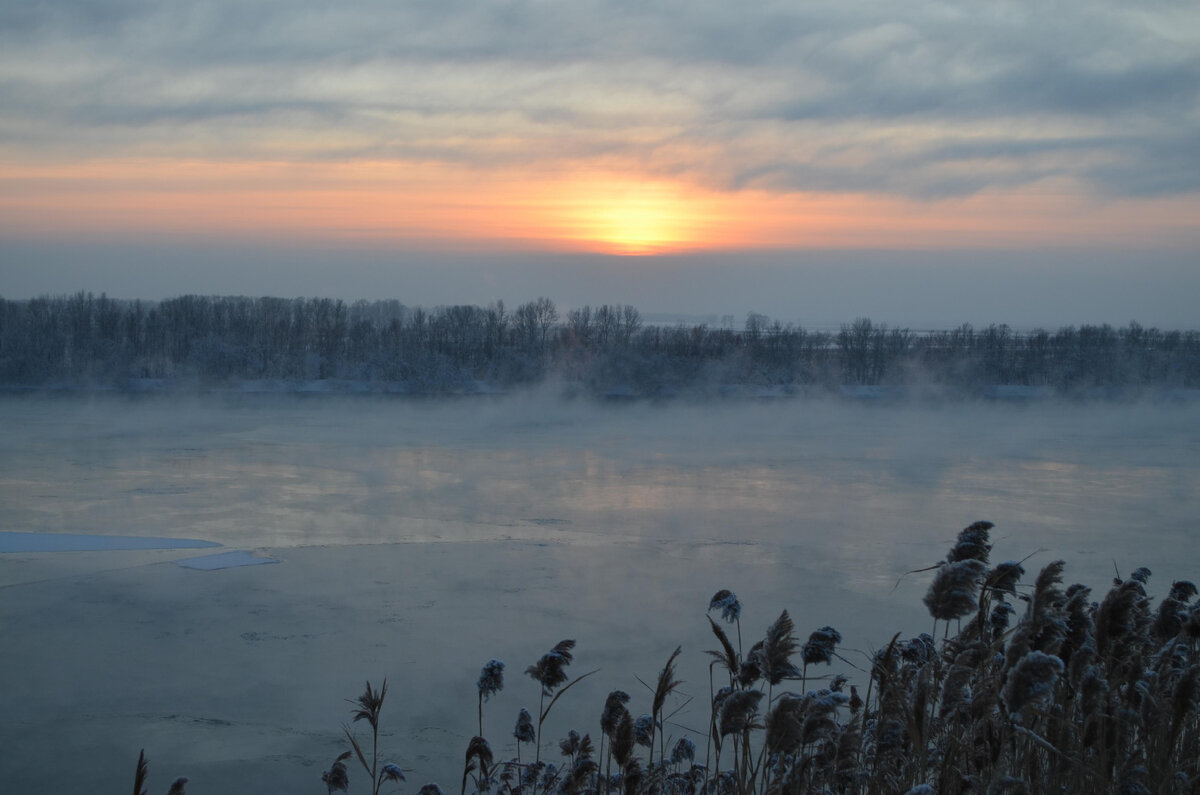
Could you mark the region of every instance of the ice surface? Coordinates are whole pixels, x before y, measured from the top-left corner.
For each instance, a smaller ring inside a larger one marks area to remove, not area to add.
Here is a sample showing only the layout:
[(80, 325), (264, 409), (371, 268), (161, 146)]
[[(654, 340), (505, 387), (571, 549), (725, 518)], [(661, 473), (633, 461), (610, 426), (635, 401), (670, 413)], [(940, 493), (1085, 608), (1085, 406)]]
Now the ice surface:
[(0, 553), (26, 552), (128, 550), (202, 548), (221, 547), (219, 543), (197, 539), (65, 533), (19, 532), (0, 532)]
[(279, 559), (259, 556), (247, 551), (230, 551), (226, 552), (175, 561), (177, 565), (186, 568), (206, 571), (240, 567), (279, 563)]
[(546, 728), (555, 741), (572, 728), (593, 733), (607, 691), (624, 688), (649, 709), (636, 677), (653, 678), (680, 644), (680, 677), (696, 703), (678, 717), (686, 725), (703, 725), (712, 637), (704, 612), (716, 590), (731, 588), (745, 605), (740, 624), (748, 645), (786, 608), (803, 636), (828, 624), (844, 635), (843, 653), (862, 668), (894, 632), (929, 632), (931, 622), (921, 602), (930, 574), (900, 575), (943, 559), (959, 530), (979, 518), (995, 522), (993, 560), (1026, 558), (1029, 583), (1043, 564), (1065, 558), (1067, 579), (1097, 588), (1143, 564), (1154, 571), (1148, 590), (1159, 598), (1174, 580), (1200, 577), (1195, 517), (1200, 511), (1200, 404), (1158, 406), (1061, 404), (1049, 400), (933, 407), (881, 401), (589, 405), (536, 400), (419, 401), (269, 396), (191, 400), (92, 397), (81, 400), (0, 400), (0, 496), (5, 525), (65, 538), (61, 531), (95, 528), (148, 537), (172, 531), (286, 559), (287, 566), (235, 567), (217, 576), (199, 575), (171, 563), (191, 554), (167, 549), (0, 555), (0, 672), (21, 687), (0, 688), (0, 779), (8, 792), (42, 791), (50, 768), (58, 791), (110, 790), (130, 777), (142, 746), (152, 762), (153, 790), (184, 774), (206, 792), (321, 791), (320, 773), (347, 745), (341, 729), (365, 680), (390, 682), (380, 752), (420, 780), (452, 786), (477, 723), (479, 667), (492, 657), (509, 661), (507, 687), (484, 705), (484, 731), (499, 758), (508, 758), (516, 712), (538, 704), (537, 683), (518, 673), (565, 637), (579, 641), (570, 675), (602, 669), (558, 702)]

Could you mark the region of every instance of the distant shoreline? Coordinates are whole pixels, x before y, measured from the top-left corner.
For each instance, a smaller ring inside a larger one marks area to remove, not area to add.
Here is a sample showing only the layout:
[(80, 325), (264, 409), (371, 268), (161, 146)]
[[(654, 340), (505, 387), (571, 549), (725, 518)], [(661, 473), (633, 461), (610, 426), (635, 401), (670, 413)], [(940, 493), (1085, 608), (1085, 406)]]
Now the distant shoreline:
[(790, 385), (775, 387), (730, 384), (650, 394), (622, 387), (594, 393), (578, 383), (553, 383), (504, 389), (480, 383), (456, 390), (422, 390), (403, 383), (352, 381), (340, 379), (288, 380), (250, 380), (227, 383), (199, 383), (192, 379), (132, 379), (120, 384), (0, 384), (0, 396), (75, 396), (108, 394), (126, 396), (259, 396), (405, 398), (418, 400), (468, 398), (514, 398), (530, 394), (549, 395), (569, 400), (581, 399), (602, 402), (682, 401), (722, 401), (833, 400), (864, 402), (975, 401), (1023, 403), (1060, 400), (1114, 402), (1200, 402), (1200, 388), (1148, 386), (1134, 387), (1108, 386), (1063, 390), (1052, 387), (1005, 384), (992, 384), (969, 387), (933, 384), (925, 385)]
[(45, 390), (196, 391), (438, 395), (507, 394), (534, 389), (602, 400), (701, 398), (773, 398), (815, 395), (862, 399), (1040, 399), (1050, 396), (1125, 400), (1200, 390), (1200, 331), (1160, 330), (1132, 322), (1120, 328), (1106, 324), (1020, 332), (1005, 324), (918, 332), (858, 318), (833, 331), (806, 328), (750, 313), (741, 327), (650, 323), (631, 305), (586, 306), (563, 313), (545, 296), (509, 309), (503, 303), (416, 308), (391, 300), (347, 304), (339, 300), (187, 296), (156, 302), (124, 301), (82, 292), (68, 297), (0, 301), (0, 388)]

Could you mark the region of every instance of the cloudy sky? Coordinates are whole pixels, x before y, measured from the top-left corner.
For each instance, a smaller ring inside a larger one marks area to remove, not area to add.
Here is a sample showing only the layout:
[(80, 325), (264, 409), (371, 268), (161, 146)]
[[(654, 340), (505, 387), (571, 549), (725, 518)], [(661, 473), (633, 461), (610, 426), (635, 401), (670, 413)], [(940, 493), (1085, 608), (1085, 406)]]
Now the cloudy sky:
[(907, 324), (1008, 321), (1016, 324), (1101, 321), (1196, 325), (1200, 277), (1200, 5), (1193, 0), (890, 1), (602, 2), (595, 0), (500, 2), (99, 0), (9, 1), (0, 6), (0, 295), (13, 298), (86, 289), (123, 297), (157, 298), (184, 292), (398, 298), (411, 303), (517, 301), (545, 294), (566, 305), (619, 301), (653, 312), (767, 314), (814, 323), (865, 315)]

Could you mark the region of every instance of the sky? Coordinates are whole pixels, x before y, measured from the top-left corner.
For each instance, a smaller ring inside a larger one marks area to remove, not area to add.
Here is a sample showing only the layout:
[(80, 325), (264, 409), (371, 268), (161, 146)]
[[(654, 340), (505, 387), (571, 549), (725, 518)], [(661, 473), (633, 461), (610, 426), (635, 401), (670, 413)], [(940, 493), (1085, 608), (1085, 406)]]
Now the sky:
[(908, 325), (1007, 322), (1020, 326), (1104, 322), (1196, 327), (1200, 276), (1200, 5), (1191, 0), (808, 2), (390, 1), (9, 0), (0, 7), (0, 296), (11, 298), (89, 290), (127, 298), (159, 298), (186, 293), (395, 298), (414, 304), (520, 302), (545, 294), (563, 306), (621, 302), (651, 313), (766, 315), (797, 322), (834, 322), (862, 316)]

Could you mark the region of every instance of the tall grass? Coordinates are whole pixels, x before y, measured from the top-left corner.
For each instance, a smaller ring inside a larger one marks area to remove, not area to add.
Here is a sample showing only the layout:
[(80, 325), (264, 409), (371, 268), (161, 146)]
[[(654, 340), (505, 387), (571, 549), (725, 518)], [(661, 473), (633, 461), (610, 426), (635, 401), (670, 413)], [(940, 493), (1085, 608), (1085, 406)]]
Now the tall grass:
[[(840, 631), (825, 625), (800, 642), (787, 610), (769, 624), (763, 637), (742, 652), (742, 604), (730, 590), (717, 591), (709, 605), (709, 624), (718, 648), (710, 652), (708, 704), (700, 709), (700, 726), (668, 741), (667, 725), (690, 704), (678, 694), (675, 668), (682, 650), (670, 652), (656, 680), (642, 683), (650, 696), (647, 713), (635, 718), (630, 693), (615, 689), (604, 701), (595, 735), (572, 729), (555, 745), (544, 738), (550, 713), (558, 700), (593, 671), (571, 680), (567, 671), (574, 658), (574, 641), (562, 641), (524, 671), (537, 683), (538, 713), (521, 708), (514, 732), (516, 755), (498, 760), (484, 735), (483, 704), (503, 690), (503, 662), (490, 660), (479, 677), (478, 734), (468, 742), (460, 791), (501, 795), (659, 795), (798, 795), (802, 793), (1200, 793), (1200, 605), (1195, 584), (1177, 580), (1155, 607), (1146, 590), (1152, 574), (1144, 568), (1118, 578), (1098, 602), (1084, 585), (1063, 586), (1064, 561), (1052, 561), (1026, 585), (1023, 561), (989, 562), (991, 523), (978, 522), (962, 530), (945, 559), (935, 566), (925, 601), (933, 629), (907, 638), (898, 633), (859, 667), (839, 655)], [(375, 692), (369, 683), (353, 714), (373, 727), (371, 760), (348, 728), (345, 733), (366, 774), (373, 795), (389, 782), (399, 792), (402, 776), (396, 764), (377, 768), (376, 741), (386, 685)], [(329, 792), (349, 789), (346, 752), (323, 776)], [(736, 646), (721, 623), (736, 628)], [(442, 792), (434, 785), (425, 785), (420, 795)], [(143, 758), (134, 793), (145, 779)]]
[[(380, 765), (378, 747), (380, 717), (387, 692), (387, 682), (385, 678), (380, 688), (374, 689), (368, 680), (363, 694), (351, 702), (354, 706), (353, 721), (365, 720), (372, 730), (371, 753), (369, 762), (363, 747), (349, 726), (343, 726), (343, 731), (362, 767), (369, 777), (372, 795), (378, 795), (385, 782), (399, 782), (405, 780), (399, 765), (390, 762)], [(343, 768), (339, 771), (336, 766), (350, 756), (348, 751), (336, 760), (332, 769), (322, 776), (330, 791), (334, 791), (333, 779), (338, 781), (341, 790), (348, 790), (348, 772)]]
[[(708, 607), (721, 619), (708, 618), (718, 648), (710, 652), (710, 695), (704, 734), (682, 737), (668, 750), (664, 724), (674, 706), (676, 648), (652, 685), (649, 713), (635, 719), (626, 691), (612, 691), (603, 707), (596, 737), (573, 730), (558, 744), (563, 760), (559, 766), (541, 759), (545, 711), (539, 716), (533, 762), (515, 758), (492, 765), (495, 777), (475, 776), (473, 791), (537, 795), (550, 792), (649, 793), (736, 795), (820, 792), (858, 793), (1063, 792), (1182, 793), (1200, 791), (1200, 687), (1200, 606), (1192, 603), (1197, 587), (1181, 580), (1155, 608), (1146, 592), (1151, 572), (1142, 568), (1116, 581), (1099, 602), (1084, 585), (1063, 586), (1064, 562), (1052, 561), (1026, 585), (1021, 561), (990, 562), (990, 522), (976, 522), (963, 530), (934, 571), (924, 602), (933, 620), (932, 631), (905, 638), (898, 633), (861, 668), (839, 656), (840, 631), (823, 625), (801, 643), (786, 610), (745, 653), (741, 647), (742, 604), (730, 590), (717, 591)], [(543, 674), (555, 659), (553, 652), (528, 670), (549, 696)], [(814, 666), (840, 666), (809, 687)], [(569, 686), (564, 667), (554, 668), (554, 683)], [(732, 641), (721, 622), (737, 629)]]
[[(148, 795), (147, 785), (149, 777), (149, 765), (144, 749), (141, 749), (137, 763), (133, 791), (133, 795)], [(185, 777), (180, 777), (173, 782), (168, 790), (167, 795), (186, 795), (186, 786), (189, 779)]]

